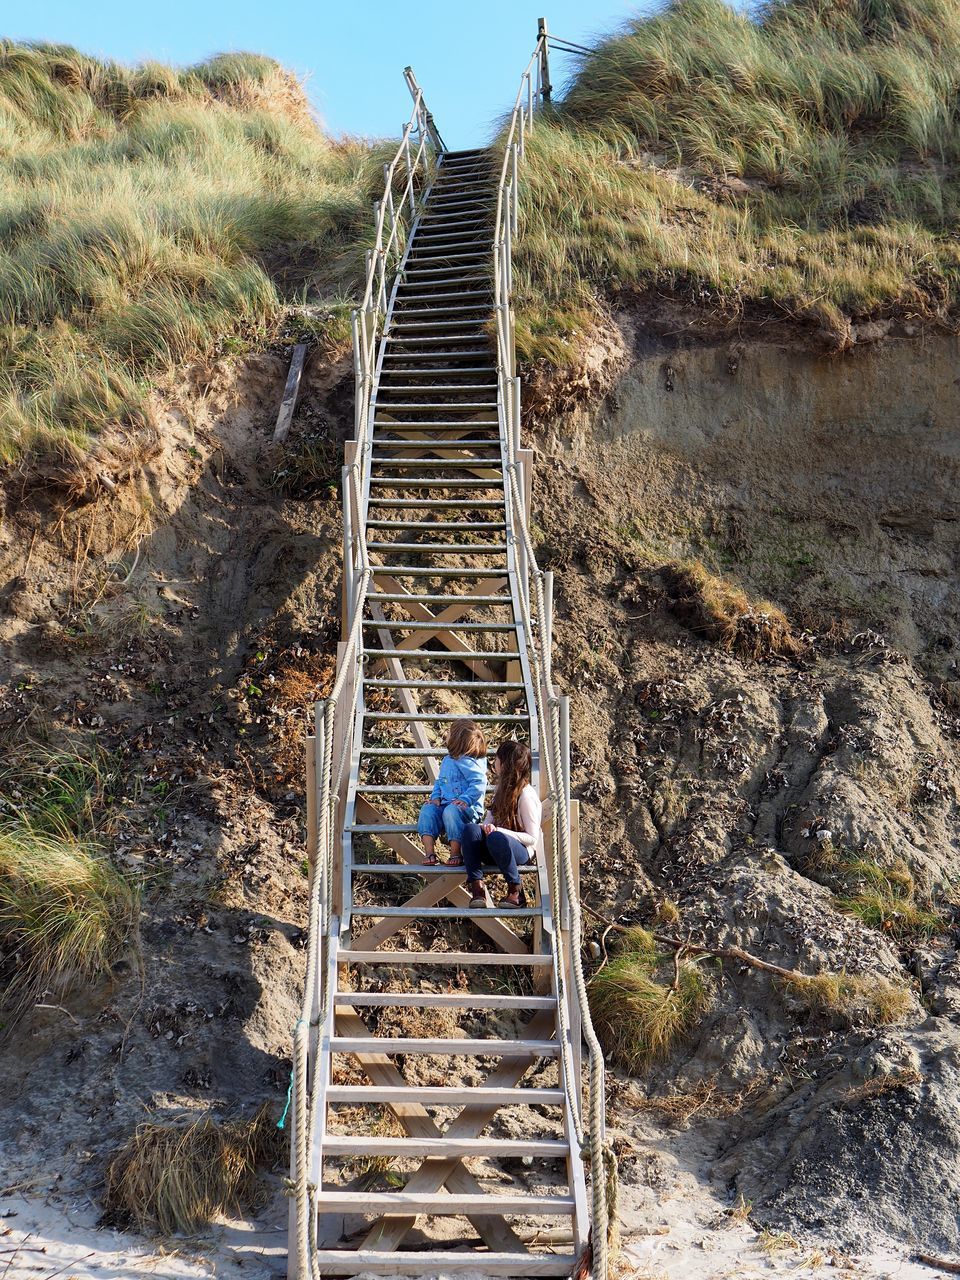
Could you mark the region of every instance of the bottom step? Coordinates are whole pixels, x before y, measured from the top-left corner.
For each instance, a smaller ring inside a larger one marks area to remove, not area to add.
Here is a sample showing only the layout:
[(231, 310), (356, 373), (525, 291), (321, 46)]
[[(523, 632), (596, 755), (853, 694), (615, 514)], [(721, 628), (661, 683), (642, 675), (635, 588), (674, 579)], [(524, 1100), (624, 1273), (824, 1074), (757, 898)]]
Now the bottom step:
[(374, 1193), (349, 1190), (345, 1191), (324, 1191), (316, 1196), (319, 1212), (353, 1214), (424, 1214), (432, 1216), (499, 1216), (503, 1215), (566, 1216), (574, 1213), (575, 1203), (573, 1197), (499, 1194), (459, 1194)]
[(315, 1270), (322, 1274), (347, 1277), (364, 1274), (381, 1275), (426, 1275), (470, 1273), (474, 1276), (498, 1276), (515, 1277), (552, 1276), (569, 1277), (576, 1261), (575, 1254), (543, 1255), (473, 1251), (418, 1251), (332, 1250), (324, 1249), (314, 1252)]

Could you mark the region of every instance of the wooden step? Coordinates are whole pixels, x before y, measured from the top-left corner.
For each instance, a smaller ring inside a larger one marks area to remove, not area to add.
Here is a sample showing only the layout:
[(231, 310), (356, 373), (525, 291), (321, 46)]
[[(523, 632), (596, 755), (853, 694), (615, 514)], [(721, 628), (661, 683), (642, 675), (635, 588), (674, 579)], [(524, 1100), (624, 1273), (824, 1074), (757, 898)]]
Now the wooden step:
[[(357, 917), (416, 919), (438, 919), (505, 918), (509, 917), (522, 918), (540, 917), (542, 913), (539, 908), (528, 907), (474, 908), (468, 905), (461, 907), (426, 907), (422, 906), (411, 908), (392, 906), (371, 906), (366, 905), (351, 907), (352, 914)], [(463, 873), (463, 868), (450, 868), (445, 868), (447, 874)], [(357, 940), (362, 942), (362, 933)]]
[(323, 1141), (324, 1154), (351, 1157), (371, 1155), (382, 1155), (388, 1157), (427, 1157), (454, 1158), (487, 1157), (494, 1158), (527, 1156), (545, 1159), (562, 1159), (569, 1153), (567, 1142), (545, 1139), (448, 1138), (441, 1135), (427, 1138), (411, 1137), (386, 1137), (379, 1135), (336, 1134), (328, 1132)]
[[(441, 862), (435, 866), (401, 863), (393, 864), (352, 862), (351, 869), (355, 872), (369, 874), (390, 874), (430, 876), (440, 874), (463, 876), (465, 873), (463, 866), (450, 866)], [(532, 861), (518, 867), (519, 874), (529, 874), (536, 871), (537, 863)], [(371, 827), (364, 834), (373, 834), (384, 830), (384, 828)], [(478, 908), (470, 914), (481, 914)], [(490, 874), (500, 874), (491, 869)]]
[(569, 1277), (576, 1261), (575, 1255), (506, 1253), (478, 1250), (381, 1251), (366, 1249), (347, 1250), (333, 1249), (317, 1249), (311, 1255), (311, 1264), (321, 1274), (345, 1277), (365, 1275), (453, 1275), (464, 1273), (486, 1277), (504, 1276), (517, 1280), (527, 1277), (554, 1276)]
[[(451, 723), (465, 718), (462, 712), (416, 712), (412, 713), (375, 711), (363, 710), (364, 720), (430, 723)], [(529, 714), (507, 713), (487, 713), (483, 714), (471, 714), (469, 718), (476, 723), (527, 723), (530, 718)], [(456, 624), (456, 629), (460, 630), (463, 624)], [(513, 624), (503, 624), (512, 628)], [(387, 788), (395, 792), (396, 788)]]
[(444, 1194), (434, 1195), (399, 1192), (378, 1193), (348, 1190), (320, 1192), (316, 1198), (319, 1212), (353, 1214), (404, 1214), (442, 1216), (526, 1215), (545, 1216), (569, 1216), (575, 1211), (575, 1203), (572, 1197), (498, 1194)]
[[(364, 648), (364, 656), (372, 658), (401, 658), (409, 662), (442, 661), (470, 661), (506, 662), (519, 660), (521, 654), (517, 651), (453, 650), (442, 651), (437, 650), (390, 649)], [(404, 749), (400, 752), (378, 747), (374, 753), (399, 754), (444, 755), (446, 749), (424, 750)]]
[(337, 954), (337, 962), (347, 964), (363, 964), (393, 966), (439, 965), (454, 967), (463, 965), (494, 966), (513, 966), (551, 968), (553, 963), (551, 955), (525, 952), (512, 953), (462, 952), (367, 951), (355, 949), (339, 948)]
[[(509, 995), (465, 992), (443, 993), (415, 991), (411, 992), (337, 992), (334, 997), (334, 1003), (341, 1006), (360, 1007), (446, 1007), (470, 1009), (492, 1009), (497, 1010), (514, 1009), (529, 1010), (545, 1008), (556, 1008), (556, 999), (550, 996)], [(449, 1089), (436, 1089), (437, 1094), (449, 1097)], [(500, 1092), (514, 1096), (519, 1090), (509, 1089)], [(557, 1098), (552, 1100), (562, 1100), (562, 1093), (556, 1090)], [(525, 1102), (537, 1101), (524, 1097)], [(474, 1089), (471, 1093), (478, 1093), (483, 1091)], [(378, 1095), (378, 1087), (372, 1087)]]
[(521, 681), (469, 681), (412, 679), (395, 680), (363, 677), (364, 685), (376, 688), (393, 689), (439, 689), (465, 691), (478, 693), (517, 691), (525, 691), (525, 684)]

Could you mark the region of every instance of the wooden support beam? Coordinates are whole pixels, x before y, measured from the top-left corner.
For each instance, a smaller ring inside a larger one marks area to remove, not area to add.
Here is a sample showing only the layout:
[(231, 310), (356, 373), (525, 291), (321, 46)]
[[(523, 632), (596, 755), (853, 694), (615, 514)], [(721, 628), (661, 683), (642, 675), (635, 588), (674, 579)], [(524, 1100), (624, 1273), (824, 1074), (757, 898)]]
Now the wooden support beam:
[(299, 343), (293, 349), (292, 357), (273, 437), (273, 443), (282, 443), (286, 439), (293, 418), (307, 351), (307, 344)]
[[(470, 597), (474, 595), (496, 594), (508, 583), (509, 579), (501, 577), (479, 580), (463, 597), (464, 603), (449, 606), (436, 616), (411, 595), (409, 604), (405, 600), (401, 605), (414, 621), (436, 621), (440, 624), (451, 622), (471, 610)], [(423, 646), (434, 635), (456, 656), (457, 651), (469, 650), (470, 646), (441, 625), (437, 632), (425, 635), (421, 632), (392, 646), (398, 648), (417, 648)], [(458, 659), (482, 680), (496, 682), (499, 678), (486, 663), (480, 660)], [(392, 594), (408, 593), (396, 578), (388, 574), (375, 574), (378, 585), (384, 587)], [(504, 603), (510, 605), (510, 597), (504, 597)], [(402, 627), (402, 623), (393, 624)]]

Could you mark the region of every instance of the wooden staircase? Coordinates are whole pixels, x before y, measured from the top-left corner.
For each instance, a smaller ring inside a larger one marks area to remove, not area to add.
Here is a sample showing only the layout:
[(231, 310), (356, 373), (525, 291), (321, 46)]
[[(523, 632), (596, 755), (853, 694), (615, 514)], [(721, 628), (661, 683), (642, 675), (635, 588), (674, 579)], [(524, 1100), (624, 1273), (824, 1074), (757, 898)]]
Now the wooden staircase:
[[(530, 496), (530, 455), (518, 447), (513, 380), (505, 376), (502, 257), (497, 177), (491, 152), (439, 152), (388, 296), (382, 284), (382, 332), (374, 345), (362, 320), (357, 341), (377, 353), (369, 386), (358, 372), (358, 438), (348, 446), (344, 474), (345, 559), (344, 626), (334, 698), (320, 709), (308, 752), (308, 805), (313, 873), (307, 993), (295, 1043), (290, 1276), (568, 1276), (589, 1251), (590, 1216), (582, 1155), (581, 1012), (573, 980), (580, 961), (569, 930), (574, 889), (556, 854), (559, 785), (566, 831), (576, 833), (576, 809), (569, 801), (569, 762), (556, 758), (563, 714), (553, 705), (544, 737), (544, 692), (552, 690), (538, 654), (549, 650), (552, 606), (531, 590), (532, 548), (525, 532)], [(535, 784), (546, 798), (545, 856), (523, 869), (526, 906), (471, 908), (462, 870), (424, 866), (415, 817), (437, 774), (447, 726), (464, 715), (483, 724), (492, 754), (505, 736), (521, 737), (532, 745)]]

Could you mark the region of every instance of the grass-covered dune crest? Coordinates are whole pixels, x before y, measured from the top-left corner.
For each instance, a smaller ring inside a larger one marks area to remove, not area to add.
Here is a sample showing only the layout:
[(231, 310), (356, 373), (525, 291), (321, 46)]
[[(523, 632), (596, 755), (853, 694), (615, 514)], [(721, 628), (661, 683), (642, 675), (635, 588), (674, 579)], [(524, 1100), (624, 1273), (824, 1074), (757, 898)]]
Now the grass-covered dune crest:
[(584, 57), (566, 94), (530, 139), (525, 234), (520, 240), (521, 292), (525, 300), (518, 337), (525, 354), (565, 362), (597, 294), (649, 287), (666, 290), (727, 320), (752, 306), (819, 329), (837, 350), (851, 344), (851, 326), (891, 316), (954, 328), (957, 313), (960, 126), (960, 5), (954, 0), (782, 0), (751, 15), (718, 0), (678, 0), (652, 17), (638, 17)]
[(306, 300), (335, 307), (360, 276), (370, 200), (380, 178), (378, 150), (364, 143), (331, 140), (318, 129), (298, 81), (269, 59), (247, 54), (225, 54), (183, 71), (151, 63), (129, 69), (87, 57), (71, 48), (0, 43), (0, 456), (8, 462), (32, 452), (77, 458), (105, 431), (129, 435), (148, 426), (146, 395), (152, 380), (175, 364), (206, 358), (275, 337), (287, 303)]

